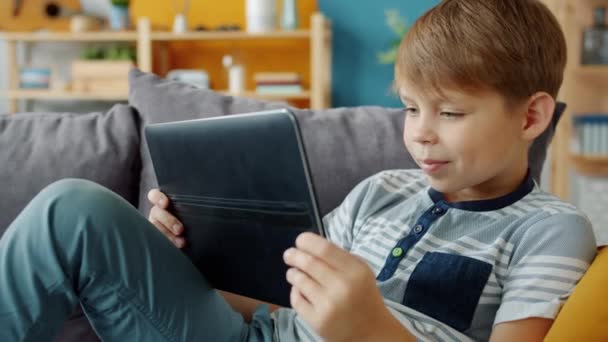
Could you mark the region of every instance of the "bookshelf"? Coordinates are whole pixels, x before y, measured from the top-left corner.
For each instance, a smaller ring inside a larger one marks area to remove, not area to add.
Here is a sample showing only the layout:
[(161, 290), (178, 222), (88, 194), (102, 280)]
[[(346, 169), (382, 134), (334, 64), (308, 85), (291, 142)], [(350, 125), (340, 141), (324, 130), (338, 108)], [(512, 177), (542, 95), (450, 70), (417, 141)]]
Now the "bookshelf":
[[(331, 106), (331, 46), (332, 38), (331, 23), (320, 13), (314, 13), (311, 18), (310, 28), (291, 31), (279, 31), (264, 33), (249, 33), (242, 31), (221, 31), (189, 32), (178, 34), (171, 32), (153, 31), (147, 18), (139, 18), (136, 31), (112, 32), (88, 32), (84, 33), (54, 32), (31, 33), (27, 32), (0, 32), (0, 39), (7, 42), (9, 89), (0, 91), (0, 95), (9, 99), (9, 112), (17, 112), (18, 100), (93, 100), (110, 101), (127, 100), (128, 92), (100, 92), (91, 93), (66, 90), (33, 90), (19, 89), (18, 72), (19, 68), (17, 50), (18, 44), (60, 42), (86, 43), (91, 42), (130, 42), (136, 45), (137, 53), (137, 66), (144, 72), (156, 72), (155, 65), (161, 65), (159, 74), (164, 74), (168, 68), (167, 45), (172, 42), (189, 43), (220, 42), (229, 42), (233, 45), (245, 44), (249, 42), (270, 41), (288, 41), (303, 40), (309, 42), (308, 60), (310, 73), (310, 85), (303, 91), (296, 94), (258, 94), (254, 91), (247, 91), (237, 94), (231, 94), (221, 89), (213, 89), (226, 94), (268, 100), (295, 100), (307, 102), (309, 107), (315, 109), (327, 108)], [(155, 57), (162, 60), (156, 62)]]
[(9, 90), (2, 93), (2, 95), (10, 100), (24, 99), (27, 100), (88, 100), (111, 101), (120, 101), (128, 99), (128, 93), (119, 91), (113, 92), (84, 92), (80, 91), (38, 90), (22, 89), (24, 90)]
[(542, 0), (550, 8), (562, 26), (568, 48), (568, 59), (563, 82), (558, 99), (566, 103), (568, 107), (557, 128), (551, 150), (551, 192), (568, 201), (571, 197), (570, 188), (570, 176), (571, 172), (587, 176), (608, 176), (608, 156), (601, 156), (593, 157), (577, 155), (571, 151), (571, 143), (574, 131), (572, 121), (574, 115), (585, 113), (608, 113), (608, 98), (606, 94), (608, 90), (608, 65), (581, 65), (581, 51), (583, 30), (592, 25), (592, 13), (594, 7), (602, 5), (608, 7), (608, 0)]

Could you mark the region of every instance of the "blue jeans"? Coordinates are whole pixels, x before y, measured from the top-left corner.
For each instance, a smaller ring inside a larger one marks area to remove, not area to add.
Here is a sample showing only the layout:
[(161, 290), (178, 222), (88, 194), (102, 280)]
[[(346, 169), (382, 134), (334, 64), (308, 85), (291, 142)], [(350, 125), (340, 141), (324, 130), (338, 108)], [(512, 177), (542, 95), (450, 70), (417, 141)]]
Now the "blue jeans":
[(213, 289), (188, 259), (128, 203), (112, 192), (91, 182), (71, 179), (57, 182), (44, 189), (24, 210), (10, 226), (0, 241), (0, 341), (34, 341), (49, 340), (56, 335), (61, 325), (79, 302), (97, 334), (105, 341), (272, 341), (273, 328), (267, 306), (259, 306), (251, 323), (246, 323), (241, 314), (233, 310), (220, 294)]

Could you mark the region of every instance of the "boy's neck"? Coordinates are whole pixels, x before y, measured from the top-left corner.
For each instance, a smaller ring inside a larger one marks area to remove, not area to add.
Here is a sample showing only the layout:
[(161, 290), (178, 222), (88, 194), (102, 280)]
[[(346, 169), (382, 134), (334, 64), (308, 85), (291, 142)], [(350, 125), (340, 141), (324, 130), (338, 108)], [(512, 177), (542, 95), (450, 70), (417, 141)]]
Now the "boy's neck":
[(463, 189), (456, 192), (442, 194), (445, 201), (450, 202), (476, 201), (493, 199), (505, 196), (517, 190), (527, 178), (529, 170), (526, 164), (524, 167), (516, 171), (511, 170), (505, 175), (500, 175), (475, 186)]

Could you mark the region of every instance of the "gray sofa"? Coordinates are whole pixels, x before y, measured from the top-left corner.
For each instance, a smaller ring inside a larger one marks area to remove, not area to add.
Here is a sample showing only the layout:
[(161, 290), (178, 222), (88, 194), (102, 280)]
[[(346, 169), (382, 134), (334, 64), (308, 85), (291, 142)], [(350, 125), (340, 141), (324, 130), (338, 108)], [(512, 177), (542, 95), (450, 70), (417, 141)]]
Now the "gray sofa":
[[(147, 191), (157, 186), (146, 145), (140, 133), (145, 124), (191, 119), (285, 107), (283, 103), (260, 101), (226, 96), (207, 90), (201, 90), (179, 83), (167, 81), (135, 69), (130, 72), (130, 92), (128, 105), (116, 105), (106, 113), (75, 114), (69, 113), (30, 113), (0, 115), (0, 237), (19, 212), (42, 188), (56, 180), (71, 177), (90, 179), (115, 191), (146, 215), (150, 208), (145, 198)], [(293, 109), (300, 125), (321, 210), (323, 215), (338, 205), (352, 187), (368, 176), (385, 169), (416, 167), (402, 143), (403, 115), (402, 110), (377, 107), (355, 107), (313, 111)], [(75, 311), (54, 340), (58, 341), (99, 341), (81, 310), (75, 307)], [(555, 115), (553, 124), (533, 145), (530, 158), (532, 174), (539, 179), (547, 148), (560, 115)]]

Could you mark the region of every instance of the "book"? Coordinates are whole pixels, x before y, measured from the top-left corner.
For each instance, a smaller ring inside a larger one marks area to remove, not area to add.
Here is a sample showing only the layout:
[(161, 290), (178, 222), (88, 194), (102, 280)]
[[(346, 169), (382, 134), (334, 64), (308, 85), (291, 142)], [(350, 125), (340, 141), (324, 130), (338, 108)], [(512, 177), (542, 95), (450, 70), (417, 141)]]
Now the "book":
[(284, 85), (301, 85), (301, 82), (299, 81), (258, 81), (257, 80), (256, 85), (261, 86), (265, 86)]
[(255, 83), (260, 82), (298, 82), (302, 79), (298, 73), (290, 72), (263, 72), (261, 73), (256, 73), (254, 76)]
[(302, 92), (303, 90), (301, 85), (260, 85), (255, 87), (258, 94), (296, 94)]

